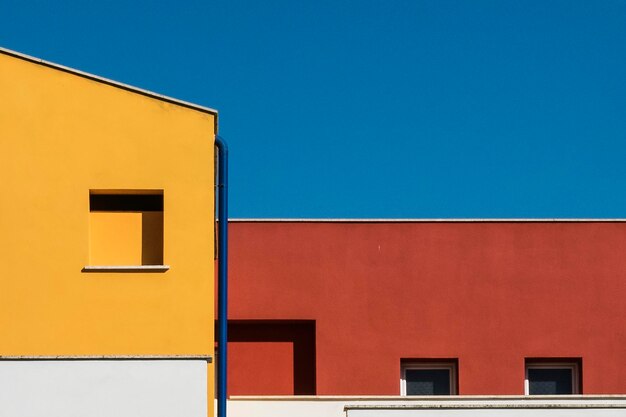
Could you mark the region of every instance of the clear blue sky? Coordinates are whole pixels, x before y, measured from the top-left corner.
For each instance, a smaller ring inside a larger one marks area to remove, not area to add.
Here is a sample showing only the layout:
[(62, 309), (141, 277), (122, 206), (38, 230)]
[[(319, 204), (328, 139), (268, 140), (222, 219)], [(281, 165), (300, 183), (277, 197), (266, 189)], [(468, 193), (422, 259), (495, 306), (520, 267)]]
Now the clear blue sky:
[(397, 0), (364, 1), (316, 0), (248, 1), (4, 0), (0, 2), (0, 46), (220, 110), (220, 130), (231, 149), (231, 217), (439, 217), (626, 217), (626, 0), (501, 1)]

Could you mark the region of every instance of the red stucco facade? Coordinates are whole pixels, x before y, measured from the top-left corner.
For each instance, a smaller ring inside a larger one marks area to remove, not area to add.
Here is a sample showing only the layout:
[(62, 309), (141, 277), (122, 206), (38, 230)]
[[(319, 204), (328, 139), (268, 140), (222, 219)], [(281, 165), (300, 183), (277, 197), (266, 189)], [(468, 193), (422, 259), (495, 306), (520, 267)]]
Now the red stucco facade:
[(523, 394), (525, 358), (580, 358), (582, 362), (582, 389), (584, 394), (625, 394), (626, 386), (626, 222), (244, 222), (230, 223), (230, 306), (231, 330), (229, 394), (398, 395), (401, 359), (458, 358), (459, 394)]

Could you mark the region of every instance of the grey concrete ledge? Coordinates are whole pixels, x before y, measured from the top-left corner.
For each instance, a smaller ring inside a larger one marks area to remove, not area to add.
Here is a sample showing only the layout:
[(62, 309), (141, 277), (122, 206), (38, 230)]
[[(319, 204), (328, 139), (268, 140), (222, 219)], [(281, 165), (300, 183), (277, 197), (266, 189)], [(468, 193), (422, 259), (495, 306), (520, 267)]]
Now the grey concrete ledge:
[(351, 410), (413, 410), (436, 409), (445, 409), (449, 410), (454, 409), (626, 409), (626, 403), (586, 403), (581, 401), (578, 403), (522, 403), (485, 404), (487, 403), (473, 404), (464, 403), (448, 404), (412, 404), (390, 405), (348, 405), (344, 406), (344, 411)]

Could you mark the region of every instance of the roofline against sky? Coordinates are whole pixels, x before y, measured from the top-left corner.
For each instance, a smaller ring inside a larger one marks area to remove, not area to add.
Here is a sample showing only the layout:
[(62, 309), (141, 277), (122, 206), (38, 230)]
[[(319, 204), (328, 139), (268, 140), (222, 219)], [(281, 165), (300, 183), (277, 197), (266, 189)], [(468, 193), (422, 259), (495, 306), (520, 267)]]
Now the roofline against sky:
[(0, 53), (41, 65), (69, 73), (98, 82), (156, 99), (196, 110), (216, 116), (218, 114), (217, 110), (163, 95), (102, 77), (61, 65), (47, 61), (11, 50), (0, 47)]
[(252, 223), (269, 222), (318, 223), (603, 223), (626, 222), (626, 218), (525, 218), (426, 218), (330, 218), (326, 219), (322, 218), (230, 218), (228, 222), (236, 222), (241, 223), (248, 222)]

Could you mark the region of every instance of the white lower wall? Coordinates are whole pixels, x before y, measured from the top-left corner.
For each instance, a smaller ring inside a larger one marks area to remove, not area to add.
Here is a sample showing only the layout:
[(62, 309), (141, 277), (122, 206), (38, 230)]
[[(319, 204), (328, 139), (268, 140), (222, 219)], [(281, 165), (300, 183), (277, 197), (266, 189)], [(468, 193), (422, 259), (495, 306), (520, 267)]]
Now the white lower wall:
[(0, 417), (139, 417), (143, 416), (158, 417), (182, 416), (187, 417), (205, 417), (207, 413), (207, 360), (108, 360), (0, 360)]
[(626, 396), (558, 396), (553, 397), (523, 396), (472, 396), (430, 397), (300, 397), (232, 397), (228, 403), (228, 417), (407, 417), (484, 417), (626, 417)]

